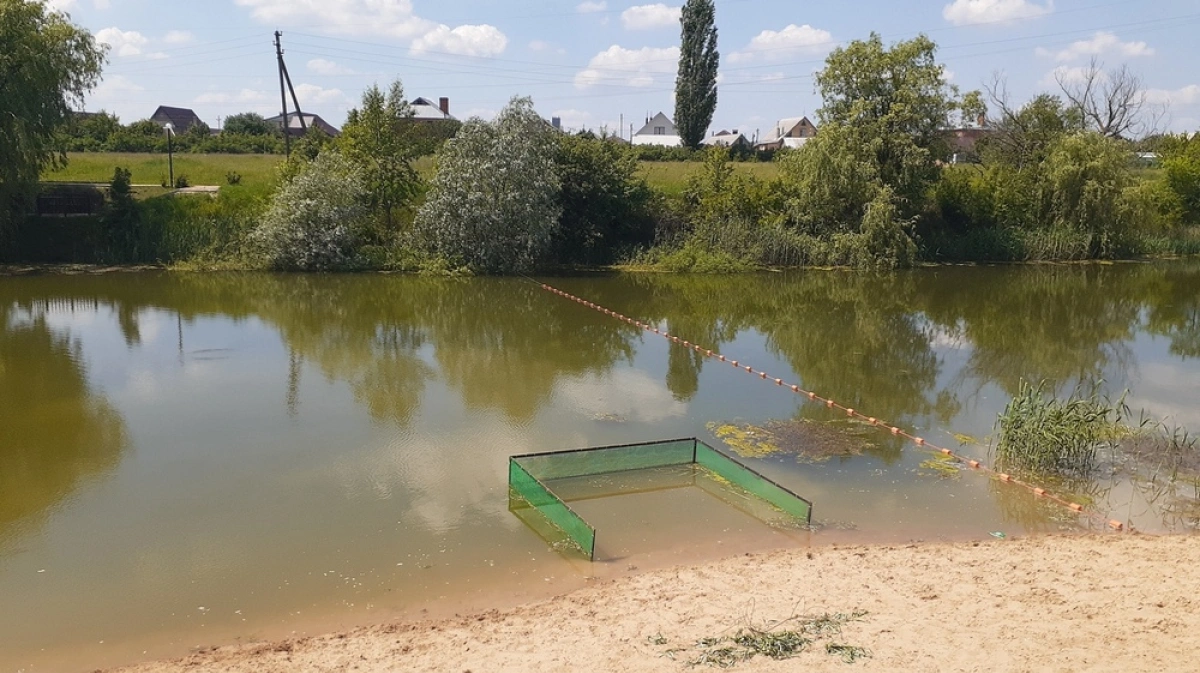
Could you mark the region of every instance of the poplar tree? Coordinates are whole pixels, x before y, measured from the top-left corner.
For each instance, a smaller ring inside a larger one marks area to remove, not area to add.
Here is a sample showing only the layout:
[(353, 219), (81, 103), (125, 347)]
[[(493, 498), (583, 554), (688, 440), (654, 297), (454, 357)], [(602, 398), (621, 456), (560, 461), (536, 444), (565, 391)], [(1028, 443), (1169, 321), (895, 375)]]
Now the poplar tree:
[(684, 145), (693, 149), (699, 148), (712, 119), (717, 103), (717, 89), (716, 84), (719, 62), (714, 4), (712, 0), (687, 0), (682, 8), (681, 19), (681, 44), (676, 89), (675, 122)]

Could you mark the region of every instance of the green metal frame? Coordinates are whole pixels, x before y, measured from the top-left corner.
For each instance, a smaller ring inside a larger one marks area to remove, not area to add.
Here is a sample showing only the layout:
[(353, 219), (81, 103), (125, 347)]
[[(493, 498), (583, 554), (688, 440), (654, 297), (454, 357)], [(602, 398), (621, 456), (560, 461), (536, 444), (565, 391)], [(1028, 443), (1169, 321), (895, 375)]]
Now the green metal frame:
[(546, 484), (549, 480), (669, 466), (695, 464), (702, 466), (735, 486), (773, 506), (788, 515), (807, 524), (811, 523), (812, 503), (735, 459), (694, 438), (647, 443), (620, 445), (511, 456), (509, 460), (509, 509), (537, 530), (545, 530), (546, 526), (528, 520), (523, 511), (531, 508), (540, 514), (542, 519), (590, 558), (594, 561), (596, 529), (590, 525)]

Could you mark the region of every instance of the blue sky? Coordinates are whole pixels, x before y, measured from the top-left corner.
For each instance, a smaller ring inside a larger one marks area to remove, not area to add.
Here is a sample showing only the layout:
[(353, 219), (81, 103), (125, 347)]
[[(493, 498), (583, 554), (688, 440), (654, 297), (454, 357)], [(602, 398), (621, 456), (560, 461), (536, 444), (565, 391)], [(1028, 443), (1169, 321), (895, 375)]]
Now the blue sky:
[[(543, 116), (560, 116), (567, 127), (617, 130), (623, 115), (624, 133), (661, 109), (671, 116), (679, 33), (679, 0), (657, 3), (638, 0), (535, 1), (531, 0), (249, 0), (49, 0), (112, 47), (103, 84), (87, 99), (88, 110), (107, 109), (128, 123), (149, 116), (158, 104), (193, 108), (210, 126), (238, 111), (278, 114), (280, 105), (272, 32), (282, 30), (286, 61), (303, 107), (339, 126), (366, 86), (402, 79), (408, 98), (449, 96), (453, 115), (491, 117), (514, 95), (530, 95)], [(1095, 55), (1110, 67), (1126, 64), (1143, 78), (1150, 101), (1169, 106), (1165, 125), (1173, 130), (1200, 130), (1200, 46), (1200, 3), (1195, 0), (963, 0), (800, 2), (793, 0), (716, 0), (722, 66), (718, 107), (712, 128), (736, 128), (749, 135), (772, 128), (778, 118), (814, 114), (820, 104), (811, 77), (831, 48), (879, 31), (889, 43), (924, 32), (936, 41), (952, 82), (965, 90), (980, 87), (996, 73), (1004, 73), (1014, 102), (1055, 87), (1055, 70), (1069, 77)]]

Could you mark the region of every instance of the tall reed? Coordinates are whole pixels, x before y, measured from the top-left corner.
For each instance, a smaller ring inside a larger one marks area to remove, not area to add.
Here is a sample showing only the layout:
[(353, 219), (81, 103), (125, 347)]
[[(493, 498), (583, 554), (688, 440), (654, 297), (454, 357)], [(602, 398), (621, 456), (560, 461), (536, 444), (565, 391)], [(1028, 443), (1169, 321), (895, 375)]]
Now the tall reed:
[(1106, 447), (1112, 448), (1121, 434), (1122, 422), (1128, 411), (1123, 396), (1115, 402), (1100, 394), (1098, 383), (1077, 386), (1065, 401), (1046, 394), (1044, 381), (1036, 386), (1022, 380), (1019, 390), (1000, 415), (996, 423), (997, 439), (995, 450), (999, 463), (1006, 469), (1020, 468), (1044, 473), (1085, 474), (1094, 467), (1098, 449)]

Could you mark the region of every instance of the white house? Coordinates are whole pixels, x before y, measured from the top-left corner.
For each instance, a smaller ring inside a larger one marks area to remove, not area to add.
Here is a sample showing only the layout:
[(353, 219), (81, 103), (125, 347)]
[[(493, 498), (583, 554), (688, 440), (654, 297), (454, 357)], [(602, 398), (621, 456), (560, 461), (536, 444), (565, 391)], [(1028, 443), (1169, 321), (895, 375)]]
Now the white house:
[(450, 113), (450, 102), (448, 97), (440, 97), (436, 105), (430, 100), (423, 97), (419, 97), (410, 102), (413, 112), (413, 120), (420, 122), (433, 122), (451, 120), (456, 120)]
[(780, 119), (775, 126), (772, 135), (758, 144), (756, 149), (763, 150), (775, 150), (785, 148), (798, 148), (817, 135), (817, 127), (806, 117)]
[(736, 129), (729, 131), (723, 129), (707, 137), (702, 140), (702, 144), (706, 146), (739, 147), (750, 147), (750, 142), (745, 136)]
[(682, 145), (682, 140), (674, 123), (664, 113), (660, 112), (653, 117), (647, 119), (645, 125), (632, 136), (632, 145), (655, 145), (669, 147), (677, 147)]

